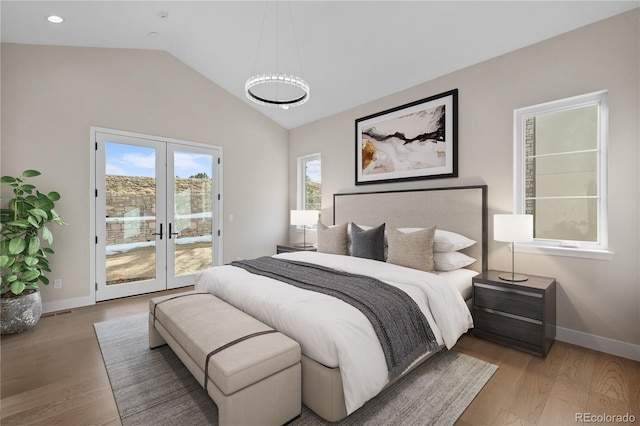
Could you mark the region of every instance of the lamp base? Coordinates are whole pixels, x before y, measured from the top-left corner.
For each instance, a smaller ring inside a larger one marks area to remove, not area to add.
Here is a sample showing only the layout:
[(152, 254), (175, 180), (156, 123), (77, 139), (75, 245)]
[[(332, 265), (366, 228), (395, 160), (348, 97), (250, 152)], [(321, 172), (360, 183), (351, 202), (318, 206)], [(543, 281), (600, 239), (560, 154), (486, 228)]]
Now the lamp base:
[(315, 247), (312, 245), (314, 244), (293, 244), (294, 247), (298, 248), (302, 248), (306, 249)]
[(497, 276), (502, 280), (512, 282), (520, 282), (527, 281), (528, 277), (525, 275), (518, 274), (512, 273), (504, 273)]

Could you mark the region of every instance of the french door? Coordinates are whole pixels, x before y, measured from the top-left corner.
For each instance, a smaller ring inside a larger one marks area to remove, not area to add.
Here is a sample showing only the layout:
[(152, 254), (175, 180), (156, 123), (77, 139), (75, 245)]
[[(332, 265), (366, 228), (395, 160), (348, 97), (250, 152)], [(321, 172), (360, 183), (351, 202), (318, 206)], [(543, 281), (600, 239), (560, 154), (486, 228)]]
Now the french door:
[(124, 132), (95, 131), (96, 161), (96, 254), (96, 297), (97, 301), (192, 285), (198, 272), (221, 262), (219, 227), (220, 161), (220, 148), (172, 140), (164, 140)]

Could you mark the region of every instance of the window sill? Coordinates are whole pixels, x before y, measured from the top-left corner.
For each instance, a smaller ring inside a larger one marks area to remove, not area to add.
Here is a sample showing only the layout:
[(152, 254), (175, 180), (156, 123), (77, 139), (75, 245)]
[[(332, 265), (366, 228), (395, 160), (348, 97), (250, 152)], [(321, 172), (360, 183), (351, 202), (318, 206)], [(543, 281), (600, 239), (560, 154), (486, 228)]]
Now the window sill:
[(522, 244), (515, 244), (515, 251), (518, 252), (551, 255), (582, 258), (607, 261), (612, 259), (614, 254), (613, 252), (606, 250), (591, 250), (575, 248), (558, 247), (548, 246), (537, 246)]

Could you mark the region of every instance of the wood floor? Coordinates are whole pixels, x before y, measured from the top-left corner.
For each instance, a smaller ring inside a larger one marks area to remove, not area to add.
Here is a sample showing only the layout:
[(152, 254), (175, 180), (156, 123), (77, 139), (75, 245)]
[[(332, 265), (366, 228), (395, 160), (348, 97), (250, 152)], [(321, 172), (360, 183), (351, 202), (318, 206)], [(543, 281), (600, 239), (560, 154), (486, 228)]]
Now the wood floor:
[[(1, 337), (1, 352), (0, 425), (120, 425), (120, 420), (93, 327), (94, 323), (147, 311), (148, 299), (156, 294), (116, 300), (42, 318), (35, 328), (22, 334)], [(529, 424), (547, 425), (576, 424), (576, 413), (607, 414), (633, 414), (640, 425), (640, 363), (556, 341), (546, 359), (542, 359), (465, 334), (454, 349), (498, 365), (498, 370), (458, 421), (459, 425), (476, 425)]]

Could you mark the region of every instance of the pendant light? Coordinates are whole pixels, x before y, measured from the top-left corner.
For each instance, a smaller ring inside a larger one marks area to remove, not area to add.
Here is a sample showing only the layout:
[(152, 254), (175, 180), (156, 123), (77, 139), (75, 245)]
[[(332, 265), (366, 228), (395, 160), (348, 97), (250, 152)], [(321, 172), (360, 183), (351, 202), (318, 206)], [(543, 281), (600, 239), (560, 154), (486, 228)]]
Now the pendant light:
[[(260, 105), (285, 109), (303, 104), (308, 101), (310, 93), (310, 88), (306, 81), (301, 77), (291, 74), (281, 73), (278, 68), (279, 32), (278, 24), (279, 20), (279, 2), (276, 0), (275, 23), (275, 72), (255, 74), (255, 70), (257, 65), (267, 13), (269, 8), (268, 3), (265, 8), (256, 57), (254, 64), (254, 75), (249, 78), (245, 84), (245, 94), (252, 101)], [(300, 57), (295, 32), (294, 23), (288, 3), (289, 17), (293, 31), (293, 39), (297, 55), (298, 63), (301, 71)]]

